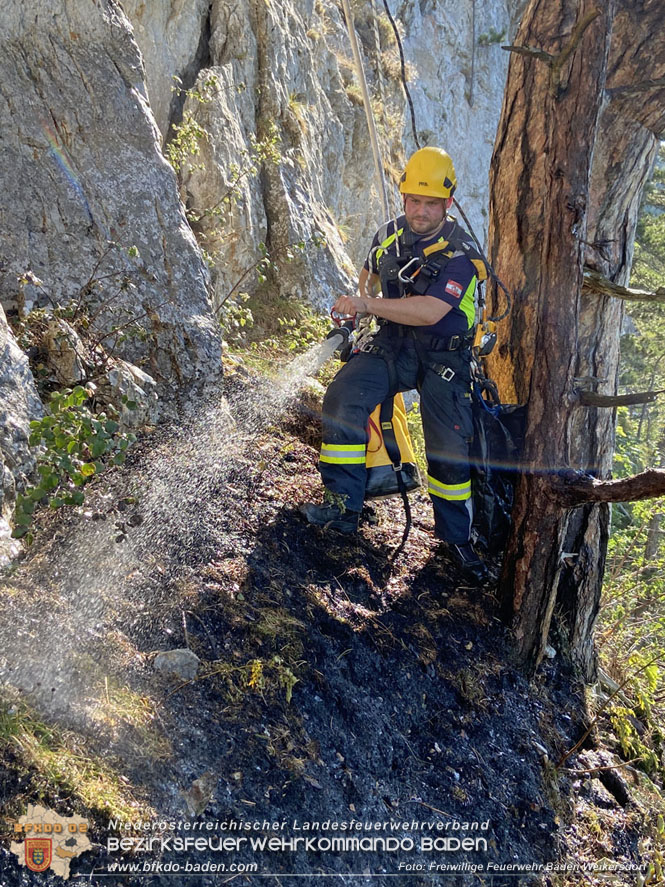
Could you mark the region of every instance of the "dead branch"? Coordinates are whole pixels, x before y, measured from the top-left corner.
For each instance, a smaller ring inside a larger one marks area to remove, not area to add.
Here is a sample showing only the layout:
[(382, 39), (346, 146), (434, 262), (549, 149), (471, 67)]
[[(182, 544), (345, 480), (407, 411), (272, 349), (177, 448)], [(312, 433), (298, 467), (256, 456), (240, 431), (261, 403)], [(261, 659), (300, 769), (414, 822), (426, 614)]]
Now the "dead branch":
[(614, 283), (593, 270), (586, 269), (584, 275), (583, 292), (592, 293), (604, 296), (610, 296), (629, 301), (636, 301), (656, 303), (665, 303), (665, 287), (660, 287), (653, 293), (636, 289), (624, 287)]
[(600, 480), (582, 472), (572, 470), (559, 475), (553, 479), (553, 494), (560, 505), (566, 508), (574, 507), (589, 502), (625, 502), (656, 498), (665, 495), (665, 469), (656, 469), (650, 468), (636, 475), (616, 480)]
[(580, 404), (586, 406), (607, 407), (624, 406), (638, 404), (650, 403), (656, 400), (658, 395), (664, 393), (665, 389), (614, 396), (608, 395), (604, 395), (589, 391), (581, 391), (578, 395)]
[(545, 51), (526, 46), (508, 45), (503, 45), (500, 49), (529, 57), (532, 57), (544, 62), (551, 68), (555, 57), (551, 54)]
[(560, 769), (566, 772), (576, 775), (586, 775), (591, 774), (628, 767), (642, 759), (638, 757), (625, 762), (621, 762), (615, 765), (599, 766), (593, 768), (583, 769), (569, 768), (561, 767)]
[(574, 28), (569, 41), (558, 54), (552, 54), (542, 50), (526, 46), (507, 45), (501, 47), (503, 50), (534, 58), (545, 63), (550, 69), (550, 89), (556, 98), (561, 84), (561, 70), (579, 44), (587, 28), (601, 14), (602, 10), (597, 8), (592, 10), (582, 19), (578, 21)]

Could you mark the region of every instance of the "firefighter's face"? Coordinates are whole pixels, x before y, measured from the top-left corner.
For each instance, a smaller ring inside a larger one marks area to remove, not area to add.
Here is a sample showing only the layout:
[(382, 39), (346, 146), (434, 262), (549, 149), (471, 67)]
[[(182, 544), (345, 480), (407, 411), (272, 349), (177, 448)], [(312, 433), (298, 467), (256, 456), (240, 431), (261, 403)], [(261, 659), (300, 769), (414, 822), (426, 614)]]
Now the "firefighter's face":
[(404, 206), (406, 219), (412, 231), (419, 235), (427, 235), (436, 233), (445, 219), (450, 200), (446, 199), (407, 194), (404, 200)]

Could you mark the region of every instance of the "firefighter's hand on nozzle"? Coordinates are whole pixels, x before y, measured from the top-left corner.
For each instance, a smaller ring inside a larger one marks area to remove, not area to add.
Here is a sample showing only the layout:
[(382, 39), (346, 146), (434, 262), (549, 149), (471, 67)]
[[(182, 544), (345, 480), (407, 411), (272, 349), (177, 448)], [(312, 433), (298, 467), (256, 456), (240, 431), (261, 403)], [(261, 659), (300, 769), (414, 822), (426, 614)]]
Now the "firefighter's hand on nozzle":
[(337, 315), (343, 318), (348, 318), (353, 317), (359, 313), (363, 313), (367, 311), (366, 300), (358, 297), (343, 295), (338, 298), (333, 306), (332, 311), (333, 316)]

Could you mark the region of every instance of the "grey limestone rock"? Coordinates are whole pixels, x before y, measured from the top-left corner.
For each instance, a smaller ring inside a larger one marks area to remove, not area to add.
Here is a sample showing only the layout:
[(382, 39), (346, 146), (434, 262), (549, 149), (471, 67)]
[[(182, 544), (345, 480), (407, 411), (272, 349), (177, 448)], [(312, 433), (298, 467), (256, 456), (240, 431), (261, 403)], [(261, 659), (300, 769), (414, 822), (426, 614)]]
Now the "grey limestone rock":
[(43, 415), (43, 410), (26, 357), (19, 347), (7, 323), (5, 313), (0, 305), (0, 565), (16, 553), (19, 547), (10, 537), (9, 520), (18, 489), (23, 486), (35, 467), (35, 460), (28, 444), (29, 422)]
[[(3, 199), (0, 215), (0, 302), (10, 306), (17, 295), (16, 277), (29, 269), (42, 281), (51, 301), (59, 304), (78, 297), (92, 278), (98, 306), (97, 325), (100, 331), (134, 318), (147, 329), (144, 338), (129, 337), (116, 345), (117, 355), (144, 366), (154, 376), (167, 400), (181, 388), (219, 375), (220, 341), (206, 292), (207, 272), (179, 200), (175, 175), (161, 153), (159, 132), (147, 100), (142, 60), (128, 21), (115, 0), (29, 0), (4, 7), (0, 15), (0, 176)], [(133, 285), (119, 288), (124, 278)]]
[(200, 663), (199, 659), (192, 651), (186, 648), (163, 651), (158, 653), (154, 660), (153, 666), (157, 671), (177, 677), (183, 680), (190, 680), (196, 677)]
[[(145, 60), (149, 96), (162, 94), (167, 69), (200, 88), (212, 74), (219, 83), (209, 104), (189, 98), (184, 106), (209, 133), (194, 164), (204, 166), (184, 172), (183, 196), (198, 213), (218, 204), (234, 180), (234, 170), (245, 170), (253, 139), (264, 137), (271, 122), (277, 130), (281, 163), (267, 165), (260, 176), (244, 175), (234, 190), (236, 200), (220, 218), (202, 218), (201, 228), (215, 254), (215, 301), (218, 305), (239, 280), (250, 290), (257, 279), (245, 273), (261, 258), (259, 243), (265, 242), (278, 267), (277, 282), (284, 296), (303, 296), (321, 308), (329, 307), (336, 294), (350, 289), (373, 232), (384, 219), (376, 184), (366, 124), (346, 29), (339, 5), (303, 0), (267, 4), (262, 0), (211, 0), (207, 15), (197, 2), (185, 7), (180, 0), (151, 4), (128, 0), (126, 7)], [(481, 240), (486, 236), (489, 166), (509, 56), (499, 46), (508, 40), (523, 6), (523, 0), (474, 0), (472, 16), (471, 4), (452, 6), (433, 0), (406, 0), (393, 10), (399, 22), (406, 55), (420, 143), (444, 146), (456, 162), (459, 185), (457, 194)], [(364, 0), (353, 5), (389, 186), (392, 213), (401, 207), (396, 182), (407, 155), (415, 148), (401, 84), (396, 44), (380, 3)], [(326, 237), (326, 247), (315, 246), (316, 231)], [(171, 103), (172, 122), (179, 122), (178, 109)], [(161, 31), (163, 44), (153, 37)], [(305, 243), (302, 252), (292, 245)]]

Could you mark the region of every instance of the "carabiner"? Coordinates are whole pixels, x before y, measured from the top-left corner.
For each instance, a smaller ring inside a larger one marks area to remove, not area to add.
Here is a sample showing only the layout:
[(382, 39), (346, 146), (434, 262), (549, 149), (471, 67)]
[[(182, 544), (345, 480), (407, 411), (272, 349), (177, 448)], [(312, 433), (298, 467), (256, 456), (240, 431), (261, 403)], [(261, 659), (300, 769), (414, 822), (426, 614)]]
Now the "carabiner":
[(332, 320), (335, 325), (339, 327), (344, 323), (350, 320), (355, 320), (357, 314), (347, 315), (343, 315), (331, 308), (330, 315)]
[[(398, 278), (401, 283), (405, 285), (411, 284), (420, 271), (420, 257), (415, 256), (403, 266), (398, 273)], [(417, 266), (413, 274), (406, 276), (406, 272), (415, 262)]]

